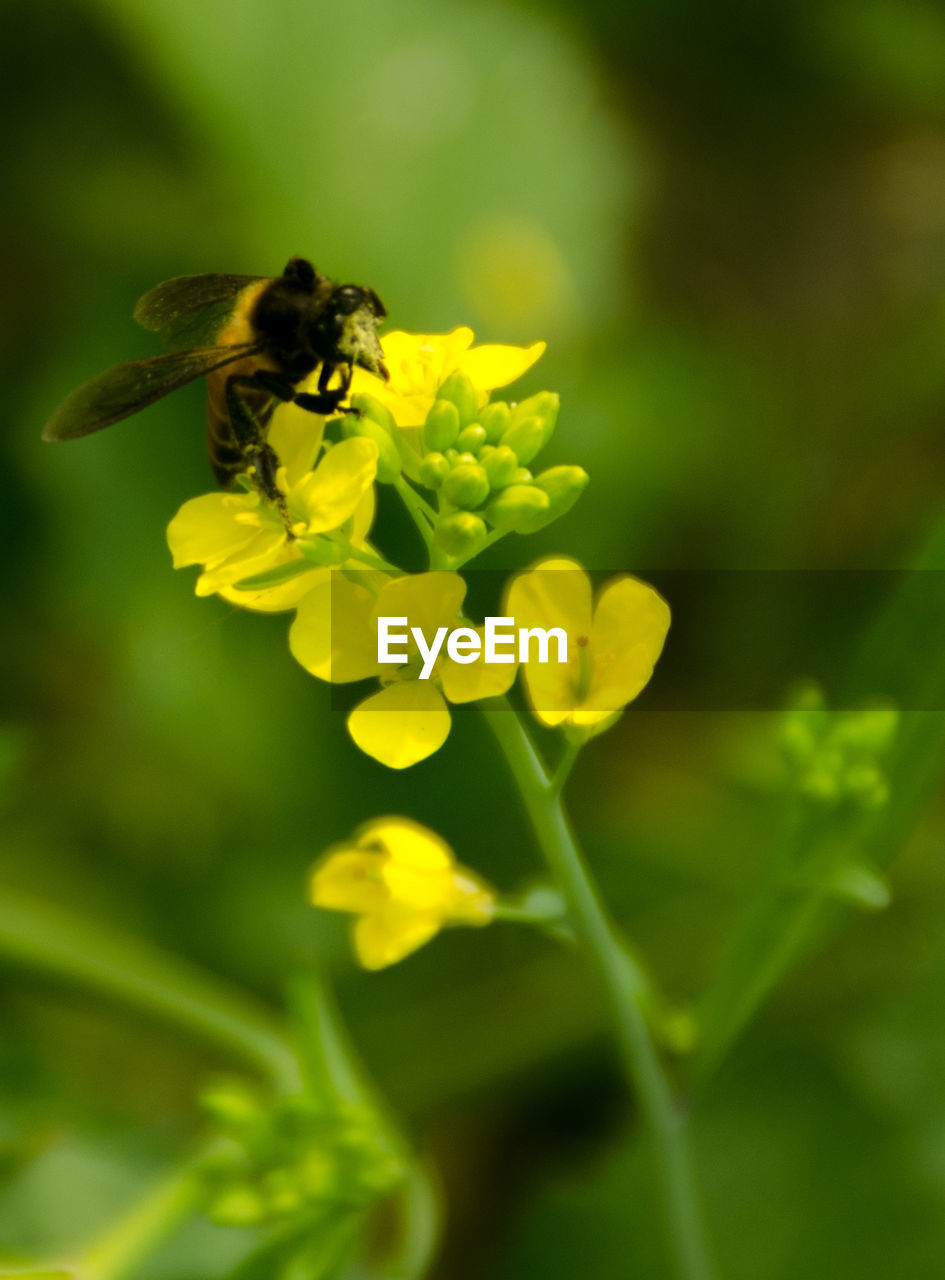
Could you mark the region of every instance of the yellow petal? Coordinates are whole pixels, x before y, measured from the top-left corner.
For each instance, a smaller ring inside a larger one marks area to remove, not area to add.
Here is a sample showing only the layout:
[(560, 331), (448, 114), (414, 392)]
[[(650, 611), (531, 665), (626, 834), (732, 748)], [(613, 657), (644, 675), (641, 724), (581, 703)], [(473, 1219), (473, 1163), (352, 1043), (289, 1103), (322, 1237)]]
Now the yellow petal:
[(447, 657), (441, 661), (437, 671), (443, 693), (450, 702), (460, 704), (484, 698), (499, 696), (507, 692), (514, 682), (517, 674), (517, 663), (500, 664), (486, 663), (483, 656), (485, 648), (485, 628), (481, 626), (473, 628), (481, 637), (480, 655), (473, 663), (461, 664)]
[(429, 941), (441, 929), (439, 916), (412, 911), (392, 904), (382, 911), (374, 912), (359, 919), (354, 928), (354, 947), (360, 963), (365, 969), (378, 970), (397, 962)]
[(513, 579), (507, 594), (507, 614), (514, 617), (517, 626), (550, 628), (556, 626), (561, 627), (574, 636), (589, 635), (592, 622), (592, 595), (590, 581), (578, 562), (564, 557), (546, 558)]
[(665, 601), (651, 586), (631, 575), (611, 580), (603, 589), (596, 607), (590, 637), (590, 649), (593, 673), (581, 710), (608, 714), (635, 698), (647, 683), (663, 647), (670, 623), (670, 610)]
[(378, 616), (407, 617), (407, 626), (420, 628), (428, 644), (432, 643), (436, 632), (442, 626), (452, 627), (456, 624), (466, 592), (466, 583), (460, 575), (449, 571), (436, 570), (402, 577), (388, 582), (377, 596), (376, 612)]
[(390, 895), (382, 877), (382, 859), (380, 855), (356, 849), (340, 848), (328, 853), (312, 870), (309, 885), (309, 896), (312, 904), (321, 908), (362, 913), (379, 909), (388, 901)]
[(592, 594), (589, 580), (577, 562), (563, 558), (552, 558), (544, 561), (514, 579), (507, 594), (506, 613), (514, 618), (516, 627), (562, 628), (567, 636), (568, 662), (558, 663), (558, 641), (552, 636), (548, 646), (549, 662), (538, 662), (538, 641), (530, 641), (530, 662), (521, 665), (526, 689), (534, 715), (545, 724), (554, 727), (567, 721), (578, 703), (582, 677), (581, 640), (588, 639), (592, 618)]
[(507, 385), (520, 377), (544, 354), (547, 343), (537, 342), (526, 348), (494, 344), (487, 344), (476, 347), (466, 353), (459, 363), (460, 370), (468, 376), (476, 388), (486, 391)]
[(472, 330), (462, 327), (444, 335), (416, 334), (394, 331), (383, 336), (381, 342), (390, 379), (387, 383), (361, 369), (355, 370), (351, 388), (351, 393), (366, 392), (374, 396), (386, 406), (400, 427), (410, 428), (422, 425), (432, 405), (439, 387), (456, 368), (474, 338)]
[(426, 872), (448, 870), (453, 866), (452, 850), (435, 832), (410, 819), (398, 816), (372, 819), (361, 827), (356, 834), (358, 847), (383, 851), (390, 860), (418, 871)]
[(342, 683), (363, 679), (377, 672), (377, 641), (374, 623), (374, 596), (366, 589), (347, 580), (340, 572), (330, 572), (330, 576), (317, 584), (301, 601), (289, 633), (289, 648), (296, 660), (310, 673), (323, 680)]
[(255, 530), (252, 539), (225, 558), (210, 562), (207, 569), (198, 579), (195, 589), (197, 596), (210, 595), (240, 580), (276, 567), (287, 559), (294, 558), (286, 555), (287, 543), (285, 531), (281, 526), (266, 525)]
[(218, 493), (209, 493), (185, 502), (170, 522), (166, 533), (175, 568), (193, 564), (203, 564), (225, 558), (249, 543), (260, 528), (258, 518), (249, 523), (243, 521), (258, 508), (258, 499), (249, 495)]
[(267, 437), (269, 443), (276, 453), (281, 464), (286, 470), (287, 483), (289, 487), (296, 486), (314, 466), (323, 440), (325, 418), (307, 411), (292, 403), (278, 405), (273, 414)]
[(410, 681), (393, 684), (373, 695), (355, 708), (348, 718), (348, 728), (355, 743), (366, 753), (391, 768), (406, 768), (433, 754), (447, 738), (450, 726), (450, 716), (439, 690), (430, 682)]
[(341, 442), (330, 449), (314, 471), (309, 473), (292, 491), (289, 500), (300, 503), (306, 510), (309, 534), (337, 529), (354, 514), (365, 493), (374, 482), (378, 452), (376, 442), (363, 437), (355, 437)]
[(373, 485), (365, 491), (352, 516), (349, 532), (349, 539), (354, 546), (363, 546), (368, 536), (374, 520), (376, 506), (375, 489)]
[(415, 910), (436, 913), (445, 918), (450, 912), (454, 895), (451, 875), (448, 869), (436, 871), (417, 869), (388, 859), (383, 866), (384, 881), (389, 891), (391, 900)]

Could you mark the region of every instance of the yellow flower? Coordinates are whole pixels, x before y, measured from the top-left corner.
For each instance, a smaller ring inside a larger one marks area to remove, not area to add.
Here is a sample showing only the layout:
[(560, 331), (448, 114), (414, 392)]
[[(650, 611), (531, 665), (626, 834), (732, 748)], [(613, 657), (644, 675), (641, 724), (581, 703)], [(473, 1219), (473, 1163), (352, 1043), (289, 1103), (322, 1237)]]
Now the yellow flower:
[(323, 419), (292, 406), (282, 406), (275, 413), (268, 438), (281, 461), (278, 478), (294, 525), (290, 539), (279, 511), (257, 492), (212, 492), (186, 502), (171, 521), (167, 534), (175, 568), (197, 563), (204, 567), (195, 587), (199, 596), (216, 593), (244, 607), (267, 611), (290, 609), (329, 571), (317, 564), (272, 586), (254, 590), (239, 590), (234, 584), (251, 577), (285, 567), (290, 576), (293, 564), (307, 564), (300, 541), (341, 530), (352, 545), (363, 545), (374, 514), (373, 484), (377, 465), (377, 445), (363, 438), (345, 440), (329, 449), (314, 466), (322, 441)]
[(447, 738), (452, 723), (447, 703), (462, 703), (505, 693), (515, 680), (516, 664), (485, 664), (481, 655), (472, 662), (459, 663), (448, 656), (444, 647), (428, 680), (420, 677), (424, 662), (413, 639), (404, 646), (409, 658), (404, 666), (381, 665), (378, 660), (378, 617), (407, 617), (407, 624), (397, 631), (418, 627), (429, 645), (439, 629), (471, 625), (460, 615), (467, 585), (456, 572), (434, 571), (391, 579), (373, 574), (332, 573), (331, 580), (318, 583), (300, 603), (289, 636), (290, 650), (303, 667), (320, 679), (342, 683), (378, 676), (384, 686), (357, 706), (348, 717), (348, 727), (354, 741), (364, 751), (390, 768), (407, 768), (435, 752)]
[(309, 897), (314, 906), (353, 913), (358, 917), (353, 930), (354, 948), (361, 966), (374, 970), (396, 963), (431, 939), (448, 924), (485, 925), (492, 919), (495, 901), (491, 889), (471, 871), (457, 864), (450, 847), (431, 830), (404, 817), (386, 817), (368, 822), (356, 832), (353, 841), (331, 848), (312, 870)]
[[(514, 618), (517, 627), (561, 628), (567, 635), (567, 663), (530, 661), (523, 664), (525, 684), (534, 715), (548, 727), (570, 726), (583, 731), (598, 731), (645, 687), (662, 650), (670, 622), (669, 606), (651, 586), (628, 574), (612, 579), (604, 586), (594, 604), (590, 581), (577, 561), (550, 557), (513, 579), (507, 595), (506, 613)], [(552, 637), (549, 656), (556, 657), (556, 644)]]
[(479, 395), (480, 407), (487, 402), (489, 392), (516, 380), (541, 357), (546, 348), (545, 342), (537, 342), (526, 348), (495, 344), (472, 346), (474, 335), (471, 329), (463, 327), (444, 335), (427, 335), (393, 331), (381, 337), (385, 365), (390, 375), (388, 383), (360, 368), (355, 369), (351, 394), (368, 393), (387, 407), (398, 426), (407, 428), (422, 426), (441, 386), (452, 373), (458, 371), (468, 376)]

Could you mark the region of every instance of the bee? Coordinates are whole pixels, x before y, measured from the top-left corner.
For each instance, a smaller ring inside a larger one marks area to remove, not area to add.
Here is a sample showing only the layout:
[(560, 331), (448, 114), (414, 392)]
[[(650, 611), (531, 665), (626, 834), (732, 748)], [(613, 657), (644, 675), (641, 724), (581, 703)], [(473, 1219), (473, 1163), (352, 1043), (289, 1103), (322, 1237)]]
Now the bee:
[[(388, 380), (377, 330), (387, 312), (374, 290), (353, 284), (336, 285), (305, 259), (292, 257), (280, 277), (210, 274), (177, 277), (159, 284), (138, 300), (133, 317), (145, 328), (160, 333), (170, 353), (116, 364), (69, 394), (42, 431), (46, 441), (64, 441), (88, 435), (136, 413), (199, 376), (207, 377), (207, 447), (211, 467), (219, 486), (230, 489), (240, 474), (248, 472), (260, 492), (278, 506), (288, 527), (285, 499), (275, 482), (279, 459), (265, 438), (276, 405), (291, 402), (313, 413), (329, 415), (339, 411), (349, 390), (355, 364)], [(299, 384), (320, 368), (316, 391), (298, 391)]]

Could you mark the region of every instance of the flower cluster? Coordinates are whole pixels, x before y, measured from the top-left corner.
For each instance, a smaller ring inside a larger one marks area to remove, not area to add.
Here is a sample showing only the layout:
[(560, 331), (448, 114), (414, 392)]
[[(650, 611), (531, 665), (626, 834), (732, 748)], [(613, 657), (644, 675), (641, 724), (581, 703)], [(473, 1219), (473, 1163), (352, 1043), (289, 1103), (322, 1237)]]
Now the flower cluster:
[(271, 1101), (243, 1081), (222, 1081), (204, 1091), (202, 1103), (220, 1138), (213, 1157), (202, 1169), (210, 1217), (218, 1224), (230, 1226), (265, 1226), (311, 1220), (313, 1208), (363, 1208), (403, 1180), (405, 1158), (378, 1117), (369, 1107), (327, 1102), (305, 1094)]
[[(534, 662), (520, 650), (501, 663), (467, 652), (461, 662), (449, 648), (424, 655), (411, 638), (393, 666), (378, 661), (378, 619), (405, 620), (407, 635), (434, 636), (460, 627), (484, 634), (464, 613), (466, 583), (458, 570), (485, 547), (510, 533), (533, 533), (568, 511), (589, 479), (580, 467), (558, 465), (533, 474), (531, 466), (556, 429), (558, 396), (542, 391), (515, 404), (491, 395), (528, 371), (545, 347), (473, 346), (473, 333), (464, 327), (446, 335), (388, 334), (382, 341), (388, 381), (356, 368), (351, 388), (351, 410), (329, 422), (288, 405), (276, 408), (267, 437), (280, 462), (276, 481), (285, 501), (278, 509), (247, 482), (241, 492), (208, 494), (184, 504), (167, 531), (176, 566), (199, 564), (198, 595), (215, 594), (250, 609), (295, 611), (288, 635), (291, 653), (310, 674), (329, 683), (376, 682), (347, 718), (349, 732), (359, 748), (393, 770), (410, 767), (437, 751), (449, 735), (452, 705), (499, 697), (510, 689), (522, 667), (526, 697), (537, 721), (579, 743), (608, 727), (646, 685), (670, 626), (668, 606), (650, 586), (626, 574), (612, 579), (595, 595), (589, 577), (576, 561), (552, 556), (513, 578), (502, 601), (503, 615), (518, 628), (554, 630), (566, 641), (567, 661)], [(360, 964), (375, 970), (402, 959), (449, 924), (483, 925), (494, 917), (493, 892), (455, 859), (441, 838), (407, 819), (387, 818), (368, 823), (349, 843), (330, 849), (311, 874), (312, 904), (354, 914), (353, 942)], [(371, 538), (376, 483), (393, 486), (409, 511), (429, 552), (429, 569), (411, 574), (388, 562)], [(241, 1186), (228, 1203), (259, 1201), (260, 1188)]]
[[(463, 564), (491, 541), (509, 532), (532, 533), (569, 511), (589, 481), (586, 473), (578, 466), (556, 466), (534, 475), (529, 466), (554, 433), (559, 407), (557, 395), (541, 392), (515, 405), (490, 399), (490, 392), (520, 377), (545, 351), (542, 342), (525, 349), (501, 346), (471, 347), (473, 332), (463, 327), (446, 336), (391, 334), (384, 344), (385, 360), (392, 376), (387, 384), (363, 370), (356, 375), (352, 402), (364, 416), (347, 424), (347, 430), (379, 441), (395, 440), (398, 465), (413, 483), (434, 495), (436, 507), (428, 510), (434, 545), (446, 563)], [(391, 465), (388, 478), (395, 479), (398, 470)]]

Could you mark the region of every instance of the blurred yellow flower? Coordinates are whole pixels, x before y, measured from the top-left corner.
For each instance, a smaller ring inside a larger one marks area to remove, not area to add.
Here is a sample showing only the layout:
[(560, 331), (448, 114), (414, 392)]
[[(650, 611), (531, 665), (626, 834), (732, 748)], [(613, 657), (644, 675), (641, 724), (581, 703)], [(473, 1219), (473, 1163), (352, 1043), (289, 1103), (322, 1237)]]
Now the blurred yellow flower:
[(311, 871), (310, 900), (316, 907), (349, 912), (357, 916), (353, 931), (354, 950), (361, 965), (374, 971), (397, 962), (430, 940), (443, 927), (452, 924), (483, 926), (492, 919), (495, 902), (491, 889), (471, 871), (457, 864), (449, 846), (431, 830), (404, 817), (386, 817), (369, 822), (357, 830), (352, 841), (330, 849)]
[(627, 574), (606, 583), (594, 603), (590, 580), (576, 560), (549, 557), (513, 579), (507, 594), (506, 613), (514, 618), (517, 627), (561, 628), (567, 635), (568, 663), (530, 661), (522, 665), (529, 701), (536, 718), (550, 727), (569, 726), (586, 731), (601, 728), (643, 690), (663, 647), (670, 623), (669, 606), (651, 586)]
[(487, 402), (489, 392), (516, 380), (539, 359), (546, 349), (545, 342), (537, 342), (526, 348), (499, 344), (472, 346), (474, 335), (471, 329), (462, 326), (445, 335), (429, 335), (392, 331), (381, 338), (385, 363), (390, 375), (388, 383), (360, 368), (355, 368), (351, 394), (366, 393), (385, 404), (399, 427), (419, 427), (424, 423), (442, 385), (451, 374), (457, 372), (467, 375), (479, 396), (480, 408)]
[(401, 667), (380, 664), (378, 660), (378, 617), (406, 617), (406, 628), (418, 627), (429, 643), (440, 627), (470, 626), (460, 615), (467, 585), (458, 573), (433, 571), (393, 579), (374, 574), (332, 573), (329, 581), (318, 582), (300, 603), (289, 636), (290, 649), (301, 665), (318, 678), (343, 684), (375, 676), (384, 686), (359, 704), (348, 716), (348, 727), (354, 741), (364, 751), (390, 768), (407, 768), (435, 752), (447, 739), (452, 719), (446, 703), (462, 703), (505, 693), (515, 680), (516, 664), (487, 665), (481, 654), (472, 662), (458, 663), (442, 651), (429, 679), (419, 679), (424, 660), (412, 638), (405, 646), (409, 660)]
[[(194, 589), (200, 597), (216, 593), (244, 607), (267, 611), (290, 609), (329, 571), (304, 556), (304, 540), (341, 530), (352, 545), (363, 544), (374, 515), (373, 487), (378, 455), (375, 442), (360, 438), (345, 440), (327, 450), (315, 466), (322, 441), (323, 419), (292, 406), (283, 406), (276, 413), (268, 437), (282, 464), (277, 474), (293, 524), (291, 538), (277, 508), (256, 492), (211, 492), (184, 503), (170, 523), (167, 534), (175, 568), (198, 563), (204, 567)], [(252, 591), (237, 589), (236, 582), (285, 568), (287, 579)], [(308, 570), (292, 575), (293, 564)]]

